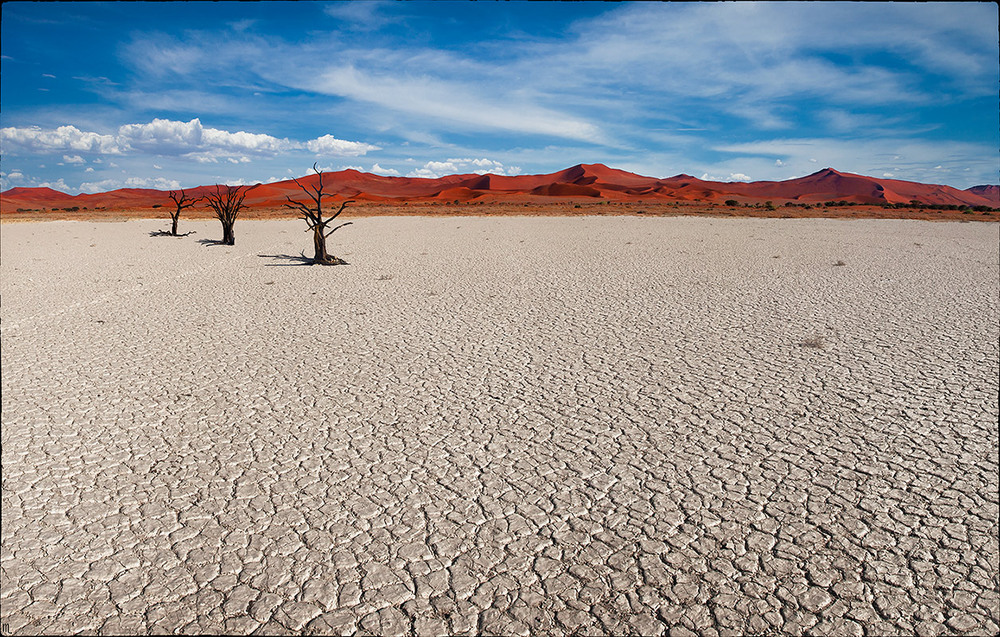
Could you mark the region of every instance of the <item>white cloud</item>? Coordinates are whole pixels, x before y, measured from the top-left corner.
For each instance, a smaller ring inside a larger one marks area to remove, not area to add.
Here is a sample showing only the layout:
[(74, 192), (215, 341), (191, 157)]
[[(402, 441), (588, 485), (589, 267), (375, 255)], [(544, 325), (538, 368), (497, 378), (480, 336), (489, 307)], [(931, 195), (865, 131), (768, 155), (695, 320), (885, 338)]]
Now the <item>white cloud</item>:
[(115, 136), (82, 131), (71, 125), (66, 125), (54, 129), (44, 130), (38, 127), (21, 128), (7, 127), (0, 129), (0, 140), (3, 144), (3, 153), (10, 152), (9, 146), (13, 146), (15, 150), (20, 149), (45, 152), (52, 151), (78, 151), (105, 154), (119, 154), (123, 151)]
[(329, 134), (306, 142), (306, 148), (317, 155), (350, 156), (355, 156), (364, 155), (370, 151), (380, 150), (380, 147), (364, 143), (348, 141), (338, 139)]
[(369, 31), (381, 28), (387, 24), (400, 21), (400, 19), (383, 13), (382, 9), (392, 4), (377, 0), (368, 0), (363, 2), (341, 2), (325, 5), (324, 12), (328, 15), (341, 21), (340, 26), (346, 26), (355, 30)]
[(50, 188), (64, 192), (71, 192), (71, 189), (62, 178), (55, 181), (44, 181), (27, 176), (18, 168), (7, 173), (0, 172), (0, 190), (6, 190), (14, 186), (31, 187)]
[(69, 186), (65, 182), (62, 178), (55, 181), (48, 181), (42, 182), (35, 184), (36, 187), (49, 188), (60, 191), (67, 192), (71, 190)]
[(520, 169), (516, 167), (505, 168), (501, 162), (484, 158), (477, 159), (471, 158), (453, 158), (447, 160), (446, 164), (454, 166), (455, 172), (464, 171), (468, 171), (469, 166), (474, 168), (470, 171), (477, 174), (515, 175), (519, 173)]
[(751, 177), (743, 173), (735, 172), (729, 174), (728, 178), (726, 178), (715, 176), (707, 172), (706, 172), (701, 175), (700, 179), (704, 181), (725, 182), (748, 182), (753, 181)]
[(513, 176), (521, 173), (519, 167), (505, 167), (501, 162), (484, 158), (451, 158), (444, 161), (428, 161), (421, 167), (408, 172), (407, 177), (430, 178), (437, 178), (449, 175), (470, 173), (479, 174), (491, 174)]
[(82, 183), (79, 190), (85, 193), (91, 193), (104, 192), (124, 188), (145, 188), (161, 190), (175, 190), (181, 187), (180, 183), (176, 180), (161, 177), (151, 178), (130, 177), (125, 179), (107, 179), (94, 182), (86, 182)]
[(82, 164), (86, 162), (81, 156), (77, 155), (72, 156), (64, 155), (63, 157), (63, 161), (70, 164)]
[(269, 135), (242, 131), (232, 132), (203, 126), (199, 119), (195, 118), (187, 122), (156, 119), (146, 124), (131, 124), (120, 127), (118, 137), (128, 148), (167, 155), (190, 155), (196, 158), (220, 158), (247, 153), (272, 156), (295, 147), (294, 142)]
[[(44, 130), (37, 127), (25, 128), (7, 127), (0, 130), (5, 154), (11, 149), (32, 152), (81, 151), (103, 154), (149, 153), (154, 155), (187, 157), (201, 163), (215, 163), (222, 159), (243, 163), (251, 162), (251, 157), (273, 157), (287, 152), (306, 149), (317, 154), (340, 156), (358, 156), (381, 148), (370, 144), (337, 139), (329, 134), (303, 143), (266, 134), (238, 131), (234, 132), (203, 126), (198, 117), (186, 122), (158, 119), (142, 124), (129, 124), (119, 127), (116, 136), (82, 131), (73, 126), (62, 126), (53, 130)], [(64, 155), (64, 161), (71, 163), (84, 163), (84, 157)]]
[(390, 110), (446, 122), (450, 125), (478, 131), (487, 130), (500, 130), (606, 143), (606, 136), (598, 126), (584, 119), (538, 105), (531, 100), (518, 98), (518, 94), (488, 84), (441, 79), (424, 73), (411, 76), (399, 73), (360, 70), (352, 64), (327, 69), (317, 80), (310, 74), (289, 82), (296, 88), (372, 103)]
[(397, 176), (400, 174), (397, 170), (389, 168), (385, 168), (381, 167), (378, 163), (372, 165), (370, 172), (376, 174), (387, 176)]
[(94, 172), (94, 168), (92, 167), (87, 167), (85, 170), (85, 172), (90, 173)]

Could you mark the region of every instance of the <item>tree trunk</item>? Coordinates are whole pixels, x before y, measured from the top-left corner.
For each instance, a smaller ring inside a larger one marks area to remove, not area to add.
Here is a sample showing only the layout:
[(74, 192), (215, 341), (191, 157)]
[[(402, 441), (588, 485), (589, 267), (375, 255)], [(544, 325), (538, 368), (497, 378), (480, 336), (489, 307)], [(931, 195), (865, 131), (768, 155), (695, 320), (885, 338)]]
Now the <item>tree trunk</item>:
[(314, 261), (318, 263), (326, 263), (330, 261), (330, 258), (327, 253), (325, 244), (326, 238), (323, 234), (322, 227), (318, 225), (313, 228), (314, 253), (315, 251)]
[(234, 224), (223, 224), (223, 236), (222, 243), (225, 245), (235, 245)]
[(178, 223), (179, 215), (172, 216), (172, 227), (171, 232), (172, 236), (178, 236)]

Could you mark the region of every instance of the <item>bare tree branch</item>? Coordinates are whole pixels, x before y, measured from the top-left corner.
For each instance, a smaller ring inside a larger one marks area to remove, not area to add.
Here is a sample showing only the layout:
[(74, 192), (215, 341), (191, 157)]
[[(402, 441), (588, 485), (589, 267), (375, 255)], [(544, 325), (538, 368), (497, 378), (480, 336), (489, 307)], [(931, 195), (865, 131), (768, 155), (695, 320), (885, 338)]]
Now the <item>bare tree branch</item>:
[(189, 208), (195, 205), (203, 199), (203, 197), (198, 197), (190, 200), (183, 189), (178, 192), (170, 191), (168, 195), (175, 205), (175, 211), (171, 213), (172, 227), (170, 234), (174, 236), (179, 236), (177, 231), (178, 221), (182, 210)]
[(324, 195), (324, 172), (318, 169), (318, 162), (313, 164), (313, 170), (317, 176), (316, 183), (308, 188), (296, 178), (292, 178), (295, 183), (312, 201), (312, 206), (304, 201), (297, 201), (286, 195), (287, 203), (281, 205), (298, 213), (306, 221), (307, 227), (306, 232), (313, 232), (314, 253), (313, 263), (329, 265), (345, 263), (342, 260), (328, 254), (326, 250), (326, 238), (336, 230), (346, 225), (351, 225), (351, 221), (326, 232), (327, 225), (343, 212), (350, 201), (344, 201), (337, 212), (327, 219), (323, 219), (322, 199)]
[(337, 226), (325, 234), (324, 237), (328, 237), (334, 232), (339, 229), (348, 225), (352, 225), (354, 223), (352, 222), (347, 222)]
[(213, 210), (223, 226), (223, 238), (222, 243), (234, 246), (235, 240), (233, 229), (236, 220), (242, 208), (246, 194), (261, 184), (257, 184), (249, 187), (241, 186), (227, 186), (223, 189), (221, 185), (215, 185), (215, 193), (207, 194), (207, 203)]

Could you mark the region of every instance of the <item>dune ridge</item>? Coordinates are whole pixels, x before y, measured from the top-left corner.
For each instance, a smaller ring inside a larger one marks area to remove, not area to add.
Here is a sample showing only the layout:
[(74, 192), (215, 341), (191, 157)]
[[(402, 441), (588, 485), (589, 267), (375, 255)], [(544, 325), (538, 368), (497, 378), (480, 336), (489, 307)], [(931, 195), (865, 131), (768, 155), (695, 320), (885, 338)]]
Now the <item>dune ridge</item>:
[[(325, 189), (333, 201), (349, 199), (372, 202), (433, 202), (437, 201), (498, 203), (590, 200), (722, 203), (731, 199), (741, 203), (814, 203), (835, 200), (868, 205), (908, 203), (989, 206), (1000, 206), (1000, 185), (982, 185), (962, 190), (950, 186), (870, 177), (827, 168), (806, 176), (782, 181), (723, 182), (703, 180), (684, 173), (665, 178), (648, 177), (600, 164), (579, 164), (551, 174), (509, 176), (471, 174), (451, 175), (438, 178), (419, 178), (382, 176), (350, 169), (324, 174)], [(90, 208), (147, 208), (168, 203), (167, 191), (129, 188), (100, 193), (71, 195), (48, 188), (15, 187), (0, 194), (0, 212), (14, 212), (18, 209), (78, 206)], [(292, 180), (257, 185), (244, 201), (249, 207), (280, 207), (288, 197), (299, 200), (304, 195)], [(203, 196), (215, 190), (215, 184), (186, 189), (192, 196)], [(318, 175), (308, 175), (298, 180), (309, 187), (318, 181)]]

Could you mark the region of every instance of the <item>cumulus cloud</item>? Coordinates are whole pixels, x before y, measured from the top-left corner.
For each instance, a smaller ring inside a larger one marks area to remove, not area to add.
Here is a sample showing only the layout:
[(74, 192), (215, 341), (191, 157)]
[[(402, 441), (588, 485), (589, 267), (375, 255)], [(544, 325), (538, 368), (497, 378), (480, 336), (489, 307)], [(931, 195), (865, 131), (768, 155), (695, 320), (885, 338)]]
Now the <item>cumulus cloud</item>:
[(195, 158), (216, 159), (234, 155), (252, 154), (262, 156), (272, 156), (296, 147), (296, 143), (286, 139), (280, 139), (270, 135), (242, 131), (232, 132), (203, 126), (199, 119), (195, 118), (187, 122), (156, 119), (146, 124), (131, 124), (120, 127), (118, 137), (127, 148), (167, 155), (190, 155)]
[(752, 181), (751, 177), (741, 172), (734, 172), (729, 174), (728, 178), (724, 178), (713, 176), (708, 173), (705, 173), (699, 178), (704, 181), (729, 182), (747, 182)]
[(148, 188), (160, 190), (175, 190), (181, 187), (180, 182), (176, 180), (160, 177), (152, 178), (131, 177), (124, 179), (107, 179), (94, 182), (82, 182), (79, 191), (90, 194), (100, 192), (104, 192), (121, 188)]
[(115, 136), (82, 131), (71, 125), (66, 125), (54, 129), (44, 130), (39, 127), (30, 127), (26, 128), (8, 127), (0, 129), (0, 140), (3, 146), (3, 154), (18, 150), (39, 151), (44, 152), (65, 151), (91, 152), (101, 154), (121, 154), (123, 150)]
[(354, 156), (364, 155), (371, 151), (380, 150), (380, 147), (364, 143), (348, 141), (338, 139), (333, 136), (328, 134), (309, 141), (305, 143), (306, 148), (317, 155)]
[(49, 188), (63, 192), (67, 192), (71, 190), (69, 186), (65, 182), (62, 178), (55, 181), (47, 181), (34, 184), (36, 186), (34, 187)]
[[(71, 125), (45, 130), (38, 127), (23, 128), (11, 127), (0, 129), (4, 152), (17, 151), (38, 152), (71, 151), (118, 155), (137, 152), (157, 155), (186, 157), (202, 163), (215, 163), (222, 159), (234, 160), (239, 163), (246, 163), (253, 157), (273, 157), (286, 152), (306, 149), (318, 155), (349, 156), (363, 155), (380, 147), (365, 143), (337, 139), (329, 134), (304, 142), (275, 137), (267, 134), (242, 131), (233, 132), (204, 126), (198, 117), (186, 122), (155, 118), (147, 123), (122, 125), (114, 135), (82, 131)], [(65, 155), (64, 160), (70, 163), (84, 163), (84, 157)]]
[(504, 176), (511, 176), (520, 174), (520, 168), (515, 166), (505, 167), (501, 162), (484, 158), (451, 158), (444, 161), (428, 161), (421, 167), (413, 170), (406, 176), (422, 178), (437, 178), (448, 175), (469, 173), (480, 174), (492, 174)]
[(381, 167), (378, 163), (374, 163), (370, 171), (372, 173), (387, 176), (397, 176), (400, 174), (397, 170), (389, 168), (385, 168)]
[(81, 156), (77, 155), (72, 156), (64, 155), (62, 160), (66, 163), (73, 164), (82, 164), (86, 162)]

